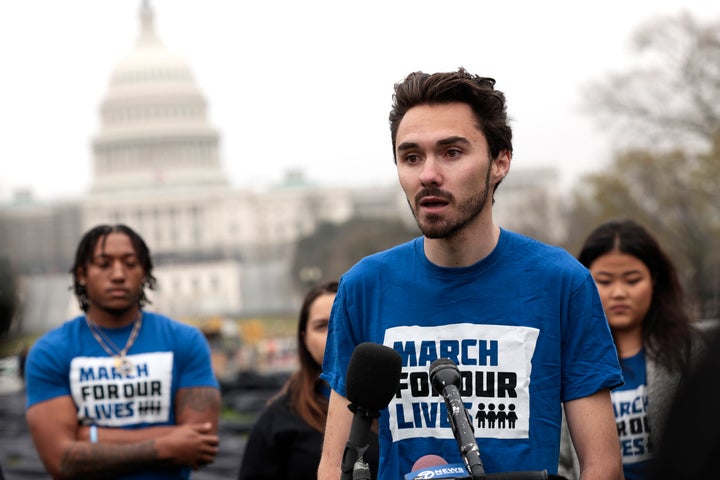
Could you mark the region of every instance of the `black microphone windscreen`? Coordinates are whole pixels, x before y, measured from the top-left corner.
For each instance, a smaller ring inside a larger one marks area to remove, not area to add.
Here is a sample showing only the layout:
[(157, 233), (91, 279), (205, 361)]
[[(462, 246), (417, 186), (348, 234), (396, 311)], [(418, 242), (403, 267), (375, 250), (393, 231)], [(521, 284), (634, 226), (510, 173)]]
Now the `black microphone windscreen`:
[(396, 391), (399, 384), (402, 364), (402, 360), (399, 354), (391, 348), (376, 343), (366, 342), (358, 345), (354, 350), (348, 366), (346, 378), (346, 397), (351, 402), (368, 409), (379, 410), (386, 408)]
[(432, 385), (436, 392), (441, 393), (444, 387), (448, 385), (454, 385), (460, 388), (461, 382), (461, 376), (458, 367), (452, 360), (445, 358), (439, 358), (431, 363), (429, 370), (429, 378)]

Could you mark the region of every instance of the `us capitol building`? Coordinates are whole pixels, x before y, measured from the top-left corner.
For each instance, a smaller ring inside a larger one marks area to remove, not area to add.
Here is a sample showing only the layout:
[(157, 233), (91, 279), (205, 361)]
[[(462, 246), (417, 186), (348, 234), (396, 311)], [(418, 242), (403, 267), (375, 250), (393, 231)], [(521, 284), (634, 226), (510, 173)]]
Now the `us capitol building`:
[[(398, 185), (375, 186), (370, 189), (318, 187), (307, 181), (300, 172), (289, 172), (283, 184), (252, 190), (231, 188), (220, 163), (219, 132), (207, 121), (207, 104), (189, 65), (163, 45), (154, 28), (154, 13), (148, 2), (142, 2), (139, 36), (132, 50), (115, 67), (100, 106), (100, 131), (92, 138), (93, 174), (89, 191), (79, 200), (38, 203), (29, 195), (20, 194), (7, 204), (0, 204), (0, 255), (8, 258), (21, 279), (23, 329), (30, 331), (45, 330), (80, 312), (70, 289), (69, 270), (77, 243), (85, 231), (100, 223), (126, 223), (140, 233), (149, 245), (155, 261), (158, 290), (151, 292), (152, 308), (175, 318), (295, 311), (298, 299), (291, 270), (296, 241), (312, 232), (323, 222), (342, 223), (355, 216), (383, 216), (413, 222)], [(496, 217), (502, 225), (516, 230), (535, 219), (561, 232), (560, 198), (554, 197), (558, 180), (555, 171), (542, 169), (524, 172), (517, 169), (505, 180), (497, 196)]]

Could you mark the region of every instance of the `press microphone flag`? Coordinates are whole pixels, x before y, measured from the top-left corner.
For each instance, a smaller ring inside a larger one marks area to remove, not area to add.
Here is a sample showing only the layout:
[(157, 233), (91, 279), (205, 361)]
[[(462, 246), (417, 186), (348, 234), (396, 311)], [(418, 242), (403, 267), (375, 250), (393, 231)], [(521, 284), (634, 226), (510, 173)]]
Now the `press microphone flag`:
[(416, 461), (412, 468), (412, 471), (404, 476), (405, 480), (445, 479), (469, 479), (465, 465), (461, 463), (450, 464), (443, 458), (437, 455), (425, 455)]
[(341, 467), (342, 472), (341, 480), (352, 480), (354, 469), (360, 471), (364, 470), (362, 463), (356, 467), (356, 462), (361, 461), (364, 453), (368, 446), (368, 437), (373, 419), (380, 417), (380, 410), (386, 408), (397, 391), (401, 374), (402, 360), (399, 354), (391, 348), (376, 343), (366, 342), (358, 345), (354, 350), (348, 365), (346, 376), (346, 397), (351, 402), (348, 408), (354, 413), (348, 440), (343, 455)]
[(434, 455), (425, 455), (417, 460), (413, 465), (412, 470), (413, 471), (435, 466), (449, 464), (446, 460), (438, 455)]
[[(468, 473), (464, 464), (460, 463), (448, 464), (446, 460), (437, 455), (425, 455), (416, 461), (412, 468), (411, 472), (404, 475), (404, 480), (427, 480), (431, 479), (460, 480), (472, 480)], [(522, 471), (491, 473), (481, 477), (488, 480), (568, 480), (560, 475), (549, 475), (544, 471)]]

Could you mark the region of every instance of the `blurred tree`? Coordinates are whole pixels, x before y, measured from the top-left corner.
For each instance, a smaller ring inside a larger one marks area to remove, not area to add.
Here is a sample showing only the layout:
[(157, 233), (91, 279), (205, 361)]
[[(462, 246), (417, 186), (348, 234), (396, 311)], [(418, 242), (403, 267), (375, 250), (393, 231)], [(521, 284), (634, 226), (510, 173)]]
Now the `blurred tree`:
[(642, 223), (656, 234), (677, 264), (698, 316), (718, 316), (720, 303), (720, 190), (717, 185), (720, 174), (720, 20), (702, 26), (686, 13), (674, 17), (661, 18), (642, 28), (634, 38), (639, 60), (627, 72), (612, 75), (592, 86), (588, 95), (588, 106), (594, 115), (617, 134), (618, 152), (604, 171), (584, 177), (576, 190), (566, 248), (576, 254), (589, 230), (608, 218), (629, 217)]
[(377, 218), (359, 218), (355, 217), (342, 224), (323, 223), (310, 235), (301, 239), (297, 244), (293, 268), (295, 284), (300, 291), (304, 291), (309, 285), (319, 281), (336, 280), (355, 263), (364, 257), (407, 241), (419, 235), (417, 228), (408, 226), (401, 221)]
[(632, 43), (634, 56), (632, 66), (623, 72), (608, 75), (605, 79), (590, 85), (586, 93), (587, 109), (601, 124), (615, 132), (621, 145), (653, 150), (681, 148), (690, 151), (706, 151), (710, 142), (716, 137), (720, 120), (720, 19), (702, 24), (686, 12), (676, 16), (659, 17), (638, 29)]

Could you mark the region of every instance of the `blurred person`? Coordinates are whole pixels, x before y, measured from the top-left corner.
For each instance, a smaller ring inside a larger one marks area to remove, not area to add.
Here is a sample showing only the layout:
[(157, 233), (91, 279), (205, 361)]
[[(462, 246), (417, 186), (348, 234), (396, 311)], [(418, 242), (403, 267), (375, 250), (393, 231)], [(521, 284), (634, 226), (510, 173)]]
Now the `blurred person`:
[(209, 345), (199, 330), (142, 308), (148, 303), (145, 288), (154, 289), (153, 263), (148, 247), (137, 233), (125, 225), (100, 225), (86, 232), (79, 243), (71, 273), (77, 298), (83, 314), (46, 333), (31, 348), (26, 361), (26, 418), (34, 443), (46, 469), (55, 478), (181, 479), (190, 477), (191, 469), (197, 469), (213, 461), (218, 451), (217, 428), (220, 404), (219, 387), (211, 366)]
[[(353, 418), (346, 395), (346, 369), (355, 347), (363, 342), (374, 342), (396, 349), (403, 360), (399, 390), (380, 417), (380, 479), (395, 480), (410, 472), (417, 459), (437, 454), (450, 463), (463, 463), (446, 416), (442, 398), (434, 394), (428, 380), (428, 368), (436, 358), (448, 358), (458, 364), (463, 376), (462, 394), (471, 418), (478, 420), (474, 433), (486, 471), (547, 470), (551, 475), (557, 472), (563, 404), (585, 479), (619, 479), (623, 475), (609, 390), (623, 383), (612, 339), (592, 277), (568, 252), (501, 228), (493, 222), (494, 191), (509, 172), (513, 150), (504, 94), (494, 88), (495, 80), (460, 70), (433, 74), (414, 72), (396, 85), (390, 117), (391, 138), (399, 182), (423, 236), (409, 242), (365, 258), (343, 275), (332, 312), (322, 376), (332, 387), (319, 479), (336, 480), (340, 475), (342, 458)], [(513, 422), (484, 422), (504, 411), (512, 412)]]
[(622, 453), (625, 478), (630, 480), (647, 478), (649, 467), (662, 434), (662, 429), (667, 413), (679, 384), (689, 371), (692, 361), (703, 349), (703, 341), (699, 332), (692, 326), (690, 316), (685, 307), (683, 291), (674, 265), (657, 241), (646, 229), (630, 219), (609, 221), (595, 228), (586, 239), (578, 257), (579, 261), (589, 269), (596, 283), (617, 351), (626, 384), (611, 392)]
[[(4, 344), (8, 332), (12, 323), (13, 316), (16, 308), (16, 299), (14, 291), (14, 288), (5, 288), (5, 291), (0, 290), (0, 347)], [(0, 262), (0, 278), (3, 282), (3, 286), (10, 285), (13, 280), (8, 267), (7, 268), (3, 262)], [(2, 464), (0, 464), (0, 480), (4, 480), (4, 476), (2, 468)]]
[[(300, 478), (305, 479), (316, 478), (325, 427), (330, 389), (326, 382), (320, 379), (321, 367), (324, 354), (331, 308), (337, 291), (338, 282), (332, 281), (313, 286), (306, 294), (299, 313), (297, 337), (299, 369), (293, 373), (279, 394), (274, 397), (253, 426), (246, 445), (239, 474), (239, 480), (276, 480)], [(374, 479), (377, 468), (377, 436), (370, 435), (374, 442), (366, 458)]]
[(720, 457), (720, 411), (717, 407), (720, 402), (720, 335), (716, 329), (707, 349), (684, 382), (680, 385), (664, 426), (664, 434), (659, 442), (650, 477), (653, 480), (705, 480), (715, 478), (718, 473), (717, 461)]
[(2, 345), (11, 327), (18, 304), (17, 291), (17, 282), (15, 274), (9, 260), (0, 255), (0, 345)]

